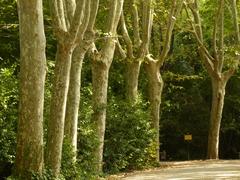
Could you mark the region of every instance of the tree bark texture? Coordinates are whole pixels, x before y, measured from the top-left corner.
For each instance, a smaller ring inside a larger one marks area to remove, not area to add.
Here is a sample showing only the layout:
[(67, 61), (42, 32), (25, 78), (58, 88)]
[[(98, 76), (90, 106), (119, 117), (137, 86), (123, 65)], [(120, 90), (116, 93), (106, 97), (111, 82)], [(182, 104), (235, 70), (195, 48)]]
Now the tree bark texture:
[(98, 146), (95, 151), (96, 167), (97, 172), (102, 172), (103, 148), (104, 142), (106, 115), (107, 98), (108, 78), (109, 68), (110, 68), (114, 55), (116, 40), (116, 32), (118, 24), (122, 11), (123, 4), (124, 0), (114, 0), (109, 3), (109, 9), (108, 20), (106, 30), (107, 34), (111, 35), (110, 37), (106, 37), (103, 43), (103, 46), (100, 52), (97, 52), (94, 56), (92, 63), (92, 74), (93, 96), (93, 121), (96, 125), (97, 134), (99, 142)]
[(70, 76), (69, 89), (67, 99), (67, 104), (65, 121), (65, 125), (64, 130), (65, 138), (70, 142), (73, 147), (73, 150), (76, 154), (77, 150), (77, 137), (78, 119), (78, 115), (80, 99), (81, 78), (81, 75), (82, 63), (86, 52), (87, 51), (80, 46), (77, 46), (74, 50), (72, 57), (72, 61), (71, 68)]
[(58, 44), (56, 56), (55, 71), (54, 70), (55, 78), (53, 85), (51, 102), (50, 111), (50, 118), (48, 124), (48, 135), (47, 144), (46, 161), (48, 168), (52, 171), (53, 175), (57, 178), (60, 173), (62, 151), (62, 147), (64, 134), (64, 128), (66, 108), (67, 97), (69, 86), (72, 53), (77, 44), (79, 39), (84, 35), (89, 19), (89, 12), (91, 1), (89, 0), (80, 0), (76, 1), (76, 9), (74, 0), (69, 0), (65, 5), (66, 1), (60, 0), (50, 0), (51, 5), (50, 5), (53, 21), (54, 31), (57, 38)]
[(137, 98), (138, 94), (138, 79), (140, 71), (141, 62), (139, 61), (131, 61), (133, 62), (128, 62), (126, 65), (126, 93), (127, 99), (134, 102)]
[(17, 143), (15, 167), (15, 175), (21, 178), (26, 179), (30, 178), (32, 172), (41, 174), (43, 167), (43, 115), (44, 93), (44, 88), (46, 69), (46, 65), (45, 48), (46, 44), (43, 21), (42, 2), (41, 0), (30, 1), (24, 0), (19, 0), (18, 2), (20, 38), (20, 101), (18, 126), (17, 137)]
[[(149, 86), (149, 94), (150, 106), (152, 118), (152, 123), (156, 133), (156, 137), (155, 141), (156, 145), (156, 162), (159, 162), (159, 155), (160, 147), (159, 132), (160, 110), (161, 98), (163, 87), (163, 83), (164, 85), (160, 72), (160, 68), (167, 57), (170, 47), (172, 37), (173, 29), (175, 24), (176, 18), (172, 18), (178, 16), (182, 8), (183, 1), (182, 0), (178, 1), (177, 0), (173, 0), (170, 11), (167, 23), (166, 32), (166, 34), (163, 41), (163, 48), (157, 60), (151, 57), (149, 53), (149, 49), (150, 48), (146, 48), (147, 54), (145, 57), (147, 61), (145, 65), (148, 78)], [(150, 42), (152, 26), (153, 14), (152, 9), (151, 11), (152, 1), (148, 0), (148, 3), (144, 4), (144, 8), (147, 13), (145, 13), (145, 22), (148, 18), (148, 30), (144, 32), (146, 32), (145, 39), (147, 39), (145, 45), (146, 46), (148, 47)]]
[(156, 135), (155, 139), (156, 151), (156, 162), (159, 162), (160, 143), (159, 137), (160, 131), (159, 127), (160, 119), (160, 112), (161, 96), (163, 88), (163, 85), (164, 83), (160, 73), (160, 68), (157, 64), (158, 61), (148, 61), (145, 65), (146, 70), (148, 78), (149, 88), (149, 93), (150, 107), (152, 119), (152, 125), (155, 131)]
[(224, 103), (225, 91), (226, 81), (221, 79), (216, 79), (212, 78), (212, 103), (211, 112), (210, 123), (208, 139), (208, 155), (207, 153), (208, 159), (217, 159), (219, 158), (218, 154), (219, 150), (219, 138), (220, 128), (222, 116), (223, 107)]
[[(126, 98), (132, 102), (136, 101), (137, 100), (138, 92), (138, 80), (140, 71), (140, 67), (142, 62), (144, 58), (148, 53), (151, 30), (152, 19), (151, 12), (152, 12), (150, 7), (151, 1), (152, 0), (143, 1), (139, 4), (136, 0), (132, 0), (131, 3), (131, 7), (130, 9), (132, 17), (131, 27), (133, 30), (133, 34), (129, 34), (127, 25), (125, 21), (125, 17), (123, 12), (121, 18), (121, 29), (123, 37), (123, 39), (126, 45), (126, 51), (125, 56), (128, 60), (126, 63)], [(141, 4), (143, 8), (141, 12), (141, 16), (139, 16), (139, 12), (138, 7)], [(142, 30), (140, 34), (140, 19), (141, 17), (142, 25)]]
[(92, 65), (92, 74), (93, 94), (93, 110), (94, 112), (92, 117), (95, 124), (96, 125), (97, 135), (99, 143), (95, 152), (96, 164), (96, 170), (100, 172), (102, 171), (103, 150), (106, 121), (106, 117), (107, 99), (108, 78), (108, 76), (110, 64), (105, 64), (104, 62), (94, 61)]
[(69, 142), (70, 142), (73, 148), (74, 153), (73, 162), (77, 161), (76, 160), (77, 152), (77, 137), (78, 119), (78, 115), (80, 99), (81, 77), (82, 62), (86, 53), (89, 48), (93, 43), (95, 39), (95, 35), (94, 26), (97, 13), (98, 9), (99, 1), (97, 0), (92, 1), (92, 0), (91, 1), (90, 5), (88, 9), (85, 13), (88, 17), (89, 21), (85, 21), (85, 25), (83, 27), (87, 28), (84, 34), (80, 33), (78, 37), (79, 44), (77, 46), (74, 50), (72, 58), (69, 87), (67, 102), (65, 122), (65, 130), (64, 135), (65, 133), (65, 138)]
[(46, 161), (48, 168), (50, 168), (55, 176), (59, 175), (61, 163), (62, 149), (64, 130), (65, 111), (66, 105), (67, 95), (69, 84), (69, 80), (71, 64), (72, 47), (67, 47), (63, 44), (58, 44), (56, 59), (55, 70), (54, 72), (55, 76), (52, 92), (53, 92), (51, 101), (50, 112), (50, 118), (48, 124), (48, 137), (47, 142)]
[(108, 79), (109, 69), (111, 65), (113, 59), (115, 48), (115, 44), (114, 39), (110, 38), (112, 39), (108, 39), (108, 42), (101, 55), (96, 57), (97, 58), (92, 61), (92, 74), (93, 96), (93, 115), (92, 117), (94, 122), (96, 126), (98, 140), (99, 142), (98, 146), (95, 152), (96, 164), (96, 170), (101, 173), (102, 169), (103, 152), (104, 144), (104, 139), (106, 123), (106, 117), (107, 99)]

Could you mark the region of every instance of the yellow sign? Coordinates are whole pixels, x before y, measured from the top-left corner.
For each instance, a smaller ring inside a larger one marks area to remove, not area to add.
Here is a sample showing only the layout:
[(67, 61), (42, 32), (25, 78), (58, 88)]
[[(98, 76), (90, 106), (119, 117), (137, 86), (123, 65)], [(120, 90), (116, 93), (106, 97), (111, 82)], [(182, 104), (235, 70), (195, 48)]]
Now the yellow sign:
[(184, 135), (184, 140), (187, 141), (191, 141), (192, 139), (192, 135), (190, 134), (186, 135)]

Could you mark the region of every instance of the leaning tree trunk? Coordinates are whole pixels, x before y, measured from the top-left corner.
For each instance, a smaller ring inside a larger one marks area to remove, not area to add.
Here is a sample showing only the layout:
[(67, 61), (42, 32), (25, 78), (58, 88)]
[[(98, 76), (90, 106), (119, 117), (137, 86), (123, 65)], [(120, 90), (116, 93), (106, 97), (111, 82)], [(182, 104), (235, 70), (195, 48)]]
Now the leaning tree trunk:
[(222, 116), (223, 107), (224, 103), (225, 91), (226, 81), (222, 79), (218, 79), (212, 78), (212, 104), (211, 111), (210, 124), (208, 140), (208, 151), (207, 153), (208, 159), (218, 159), (219, 145), (219, 139), (220, 127)]
[(159, 162), (159, 157), (160, 145), (159, 134), (160, 128), (159, 130), (160, 112), (161, 96), (163, 88), (163, 81), (160, 72), (160, 68), (158, 64), (157, 66), (157, 61), (148, 61), (145, 67), (146, 67), (147, 77), (148, 75), (149, 87), (149, 96), (151, 112), (152, 120), (152, 125), (156, 132), (155, 142), (156, 146), (156, 162)]
[(138, 82), (140, 70), (141, 62), (139, 61), (130, 61), (132, 62), (127, 62), (126, 69), (126, 96), (128, 100), (132, 101), (136, 101), (138, 94)]
[(20, 101), (17, 137), (17, 143), (15, 167), (15, 175), (20, 178), (25, 179), (30, 179), (32, 172), (42, 174), (43, 164), (43, 115), (44, 93), (44, 88), (46, 69), (45, 47), (46, 43), (44, 31), (42, 5), (42, 0), (31, 1), (25, 0), (19, 0), (18, 3), (19, 16), (20, 56)]
[(76, 160), (77, 144), (77, 135), (78, 119), (78, 115), (80, 99), (81, 78), (81, 74), (82, 64), (86, 51), (87, 50), (83, 49), (79, 44), (75, 49), (72, 56), (72, 60), (70, 76), (69, 88), (67, 100), (66, 114), (65, 121), (65, 125), (64, 129), (65, 139), (73, 146), (73, 150), (75, 155), (74, 159)]
[(48, 124), (48, 137), (47, 142), (46, 161), (48, 168), (50, 168), (55, 176), (59, 176), (58, 175), (60, 171), (62, 152), (62, 147), (64, 131), (65, 110), (66, 106), (67, 95), (69, 83), (70, 69), (71, 65), (72, 47), (63, 45), (59, 43), (58, 46), (56, 57), (55, 72), (54, 70), (55, 77), (52, 92), (53, 92), (51, 102), (50, 111), (50, 118)]

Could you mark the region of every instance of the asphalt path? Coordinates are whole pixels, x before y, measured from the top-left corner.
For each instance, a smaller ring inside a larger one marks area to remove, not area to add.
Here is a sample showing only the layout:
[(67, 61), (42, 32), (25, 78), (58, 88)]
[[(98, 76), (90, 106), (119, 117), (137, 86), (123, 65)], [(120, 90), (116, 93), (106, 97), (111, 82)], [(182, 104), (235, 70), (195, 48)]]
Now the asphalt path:
[(224, 179), (229, 180), (240, 180), (240, 160), (209, 160), (207, 161), (201, 161), (179, 162), (171, 162), (163, 164), (165, 168), (158, 168), (156, 169), (137, 172), (131, 173), (125, 176), (126, 177), (122, 177), (119, 179), (126, 180), (200, 180), (220, 180)]

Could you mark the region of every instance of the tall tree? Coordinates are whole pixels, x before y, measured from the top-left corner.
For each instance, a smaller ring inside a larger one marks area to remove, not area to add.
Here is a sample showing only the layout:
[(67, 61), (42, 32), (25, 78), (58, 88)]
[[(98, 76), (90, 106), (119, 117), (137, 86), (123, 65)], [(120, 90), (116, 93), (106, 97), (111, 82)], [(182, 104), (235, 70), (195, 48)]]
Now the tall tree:
[(26, 1), (28, 0), (19, 0), (18, 3), (19, 23), (20, 45), (20, 100), (19, 115), (17, 139), (17, 144), (15, 168), (15, 172), (16, 176), (26, 179), (30, 179), (32, 172), (41, 174), (43, 167), (43, 115), (44, 93), (44, 88), (46, 69), (46, 64), (45, 49), (46, 43), (44, 31), (43, 18), (42, 0)]
[(89, 6), (90, 8), (84, 13), (88, 13), (90, 17), (89, 22), (85, 21), (86, 25), (83, 25), (87, 28), (85, 34), (79, 34), (78, 41), (80, 41), (79, 43), (74, 50), (73, 53), (71, 65), (70, 79), (68, 95), (67, 100), (66, 114), (65, 121), (65, 125), (64, 129), (65, 133), (65, 137), (71, 144), (73, 148), (75, 156), (74, 159), (76, 159), (77, 145), (77, 134), (78, 120), (78, 116), (80, 97), (81, 79), (81, 75), (82, 63), (84, 58), (87, 51), (94, 41), (95, 37), (95, 33), (94, 26), (98, 8), (99, 1), (97, 0), (91, 0), (91, 6)]
[(232, 11), (233, 23), (235, 31), (235, 36), (237, 45), (239, 45), (240, 41), (240, 34), (239, 27), (238, 18), (239, 20), (238, 16), (237, 1), (235, 0), (230, 0), (231, 9)]
[[(126, 52), (122, 51), (121, 51), (123, 55), (126, 59), (126, 97), (131, 101), (135, 101), (137, 97), (138, 91), (138, 80), (140, 69), (141, 64), (146, 54), (146, 46), (147, 40), (144, 36), (141, 40), (140, 29), (140, 25), (139, 20), (140, 22), (139, 9), (139, 4), (140, 3), (135, 0), (130, 0), (132, 1), (127, 2), (125, 6), (123, 7), (126, 7), (130, 2), (130, 7), (131, 8), (127, 7), (130, 11), (130, 13), (124, 10), (122, 13), (121, 18), (121, 33), (126, 46)], [(142, 23), (142, 27), (143, 33), (144, 35), (148, 29), (149, 25), (149, 21)], [(129, 14), (133, 15), (132, 16), (132, 20), (128, 27), (125, 19), (128, 18)], [(131, 27), (133, 32), (131, 37), (129, 31), (130, 27)], [(118, 40), (118, 45), (123, 51), (123, 49)]]
[(163, 38), (163, 46), (159, 56), (155, 58), (150, 54), (149, 50), (149, 46), (151, 35), (153, 17), (152, 0), (148, 0), (143, 2), (143, 19), (144, 19), (143, 23), (150, 21), (145, 32), (146, 34), (144, 35), (146, 39), (146, 46), (145, 67), (148, 79), (149, 87), (149, 97), (153, 128), (155, 129), (156, 133), (156, 137), (155, 141), (156, 147), (156, 161), (159, 162), (159, 151), (160, 147), (159, 134), (160, 112), (161, 96), (163, 88), (163, 80), (161, 75), (160, 70), (167, 56), (170, 49), (172, 34), (176, 18), (179, 14), (181, 10), (183, 2), (182, 0), (179, 1), (175, 0), (172, 1), (171, 8), (167, 22), (167, 26), (165, 35)]
[[(228, 68), (224, 67), (225, 53), (224, 46), (225, 48), (224, 39), (224, 6), (225, 0), (219, 0), (217, 14), (216, 12), (216, 17), (213, 30), (212, 39), (213, 44), (212, 45), (212, 51), (210, 51), (204, 43), (203, 33), (201, 24), (201, 20), (200, 18), (198, 1), (194, 0), (193, 2), (188, 1), (187, 5), (191, 11), (193, 19), (193, 21), (190, 20), (193, 30), (193, 32), (199, 46), (199, 53), (204, 66), (208, 73), (211, 78), (212, 88), (212, 102), (210, 119), (210, 123), (208, 139), (208, 145), (207, 158), (212, 159), (218, 159), (219, 155), (219, 135), (222, 116), (223, 106), (224, 106), (225, 88), (228, 81), (235, 72), (238, 67), (238, 62), (236, 61)], [(191, 18), (187, 10), (186, 8), (187, 15)], [(237, 31), (239, 29), (235, 27)], [(235, 20), (236, 22), (236, 15)]]
[(93, 120), (96, 125), (97, 135), (99, 142), (98, 146), (95, 153), (96, 163), (96, 167), (99, 172), (103, 171), (102, 170), (103, 149), (104, 143), (104, 138), (106, 122), (106, 115), (107, 99), (108, 79), (109, 69), (111, 65), (113, 58), (115, 49), (115, 45), (117, 40), (117, 34), (116, 32), (119, 20), (122, 12), (122, 8), (124, 0), (113, 0), (109, 2), (109, 11), (107, 19), (106, 28), (104, 34), (108, 35), (103, 40), (102, 48), (98, 53), (97, 50), (93, 58), (92, 65), (92, 73), (93, 95)]
[(63, 139), (64, 131), (65, 111), (66, 107), (67, 95), (69, 87), (69, 83), (72, 53), (74, 49), (78, 42), (77, 41), (80, 34), (84, 34), (86, 29), (85, 27), (86, 23), (89, 19), (88, 13), (91, 2), (84, 0), (76, 0), (76, 4), (74, 0), (69, 1), (63, 0), (51, 0), (50, 5), (54, 30), (55, 35), (57, 39), (57, 48), (55, 68), (54, 74), (55, 76), (52, 93), (51, 101), (50, 114), (50, 118), (48, 124), (48, 135), (47, 140), (46, 159), (46, 163), (48, 167), (53, 171), (54, 176), (58, 176), (60, 171)]

